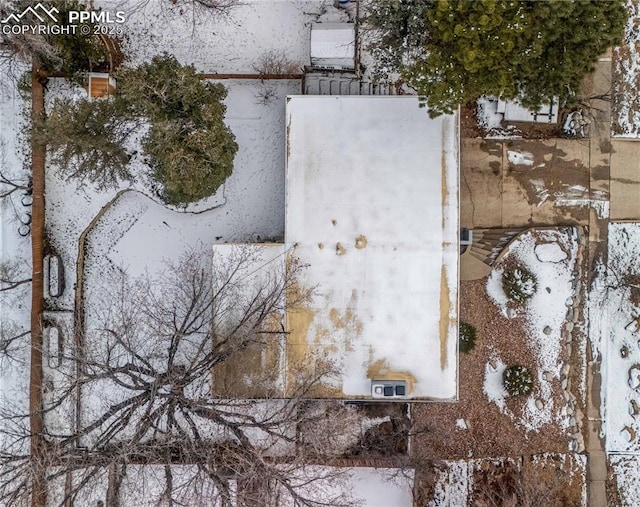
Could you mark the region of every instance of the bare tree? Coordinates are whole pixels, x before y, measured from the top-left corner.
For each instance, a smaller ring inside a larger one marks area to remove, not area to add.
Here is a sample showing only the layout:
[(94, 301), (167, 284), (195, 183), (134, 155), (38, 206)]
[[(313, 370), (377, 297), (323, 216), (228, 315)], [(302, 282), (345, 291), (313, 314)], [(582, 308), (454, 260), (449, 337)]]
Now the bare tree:
[[(14, 79), (18, 79), (21, 73), (25, 71), (25, 63), (30, 63), (33, 56), (53, 61), (59, 60), (58, 51), (43, 34), (29, 31), (15, 33), (10, 30), (0, 32), (0, 67), (4, 73), (11, 75)], [(0, 19), (4, 19), (11, 14), (20, 14), (20, 11), (27, 5), (23, 2), (2, 2), (0, 5)]]
[(155, 7), (159, 4), (162, 15), (168, 17), (176, 14), (181, 15), (189, 16), (194, 24), (202, 17), (211, 16), (219, 18), (223, 18), (230, 15), (234, 8), (243, 4), (242, 0), (163, 0), (159, 3), (154, 0), (136, 0), (134, 3), (129, 0), (124, 0), (121, 5), (129, 12), (143, 11), (150, 5)]
[[(26, 364), (24, 353), (27, 349), (30, 331), (19, 325), (8, 317), (6, 309), (0, 317), (0, 368), (6, 367), (8, 362), (18, 365)], [(0, 260), (0, 305), (13, 305), (25, 295), (24, 290), (29, 286), (31, 279), (26, 273), (28, 269), (27, 263), (16, 259), (9, 258)]]
[(0, 323), (0, 368), (5, 369), (8, 362), (18, 365), (22, 365), (26, 364), (26, 358), (23, 356), (28, 347), (28, 338), (30, 335), (30, 331), (19, 326), (15, 322), (2, 320)]
[(168, 0), (168, 2), (181, 9), (192, 9), (195, 14), (206, 14), (219, 16), (222, 15), (226, 15), (234, 8), (241, 4), (241, 0)]
[(8, 198), (17, 192), (21, 191), (25, 194), (31, 192), (31, 183), (29, 177), (23, 180), (15, 178), (10, 178), (0, 171), (0, 199)]
[(473, 504), (479, 507), (545, 507), (551, 505), (581, 505), (581, 488), (578, 484), (581, 480), (571, 467), (572, 459), (568, 456), (559, 456), (556, 463), (552, 454), (540, 458), (536, 456), (524, 457), (516, 463), (509, 460), (501, 462), (494, 462), (486, 461), (475, 471), (473, 489)]
[[(311, 291), (301, 289), (296, 281), (304, 267), (293, 256), (265, 259), (260, 248), (238, 246), (212, 264), (211, 257), (190, 252), (175, 262), (169, 262), (162, 274), (135, 279), (120, 273), (98, 293), (93, 294), (81, 346), (65, 351), (61, 367), (51, 372), (53, 387), (45, 397), (45, 451), (37, 458), (10, 451), (26, 438), (23, 430), (10, 431), (0, 465), (0, 500), (17, 505), (31, 494), (30, 482), (22, 478), (36, 470), (45, 470), (51, 498), (61, 505), (94, 488), (108, 470), (107, 504), (118, 505), (120, 492), (132, 486), (131, 474), (160, 469), (161, 486), (157, 490), (157, 505), (191, 505), (206, 492), (205, 505), (283, 505), (285, 499), (298, 506), (350, 505), (350, 500), (338, 489), (318, 491), (329, 480), (334, 488), (343, 475), (339, 468), (313, 467), (306, 454), (300, 451), (298, 430), (319, 414), (302, 408), (315, 388), (334, 373), (332, 365), (320, 360), (296, 372), (296, 383), (287, 386), (274, 376), (268, 396), (260, 400), (232, 398), (232, 392), (213, 391), (218, 366), (241, 357), (246, 350), (282, 348), (287, 338), (283, 323), (285, 313), (307, 303)], [(75, 396), (80, 398), (80, 412), (75, 429), (67, 430), (58, 421), (72, 418), (68, 408)], [(348, 409), (337, 407), (333, 421), (349, 420)]]
[(0, 261), (0, 292), (3, 292), (18, 288), (22, 285), (30, 283), (31, 279), (25, 273), (25, 263), (15, 259), (5, 259)]
[(301, 69), (299, 65), (288, 57), (284, 50), (271, 49), (267, 51), (263, 51), (259, 56), (257, 60), (253, 65), (253, 70), (260, 75), (289, 75), (299, 73)]

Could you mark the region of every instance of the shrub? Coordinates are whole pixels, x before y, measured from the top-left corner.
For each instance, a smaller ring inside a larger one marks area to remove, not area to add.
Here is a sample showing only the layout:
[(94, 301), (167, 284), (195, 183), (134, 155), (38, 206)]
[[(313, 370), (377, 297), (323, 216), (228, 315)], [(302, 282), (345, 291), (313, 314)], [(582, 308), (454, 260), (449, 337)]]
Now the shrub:
[(123, 180), (132, 180), (136, 175), (131, 172), (130, 160), (136, 153), (131, 147), (134, 135), (144, 124), (149, 124), (148, 131), (141, 140), (144, 160), (151, 169), (150, 173), (156, 183), (157, 195), (167, 204), (184, 206), (213, 195), (231, 173), (238, 146), (232, 132), (224, 122), (226, 89), (222, 85), (204, 81), (193, 66), (182, 66), (172, 55), (161, 55), (136, 68), (121, 69), (117, 75), (118, 85), (110, 98), (101, 100), (57, 101), (44, 122), (33, 131), (47, 144), (51, 158), (60, 168), (62, 175), (96, 183), (101, 189), (116, 186)]
[(213, 195), (231, 173), (237, 146), (227, 127), (220, 123), (209, 128), (182, 128), (181, 122), (164, 122), (153, 125), (149, 134), (143, 142), (143, 147), (154, 177), (163, 187), (159, 194), (160, 198), (167, 204), (182, 206)]
[(459, 330), (459, 351), (465, 353), (469, 353), (473, 349), (475, 345), (476, 333), (476, 328), (472, 325), (468, 323), (460, 321)]
[(514, 365), (506, 369), (503, 374), (503, 385), (510, 396), (528, 395), (532, 392), (533, 384), (533, 379), (531, 373), (526, 367), (519, 365)]
[(505, 293), (510, 300), (521, 302), (528, 300), (535, 294), (537, 287), (537, 280), (535, 275), (530, 271), (523, 267), (517, 267), (505, 270), (502, 277), (502, 285)]
[(294, 61), (289, 58), (283, 50), (277, 50), (273, 49), (262, 53), (261, 53), (256, 62), (253, 66), (253, 70), (260, 75), (276, 75), (295, 74), (300, 72), (300, 66)]

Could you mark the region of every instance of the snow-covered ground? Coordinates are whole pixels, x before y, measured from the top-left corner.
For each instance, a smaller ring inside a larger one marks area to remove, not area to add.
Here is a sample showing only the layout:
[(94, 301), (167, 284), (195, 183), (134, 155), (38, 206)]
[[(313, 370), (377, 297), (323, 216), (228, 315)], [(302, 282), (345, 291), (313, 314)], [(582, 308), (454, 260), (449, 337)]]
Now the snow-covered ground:
[(620, 503), (621, 507), (632, 507), (637, 505), (640, 498), (640, 456), (636, 455), (616, 455), (609, 455), (609, 462), (613, 472), (618, 491)]
[(636, 138), (640, 137), (640, 4), (639, 0), (627, 0), (626, 4), (629, 11), (629, 15), (625, 29), (624, 40), (620, 47), (614, 49), (615, 77), (613, 85), (613, 136), (623, 138)]
[(600, 319), (602, 326), (602, 354), (603, 416), (606, 432), (606, 447), (609, 452), (628, 453), (640, 453), (640, 342), (637, 335), (640, 330), (640, 248), (640, 223), (610, 223), (609, 228), (609, 236), (608, 275), (604, 284), (600, 288), (599, 304), (604, 313)]
[[(95, 6), (115, 11), (120, 4), (127, 13), (126, 32), (128, 39), (123, 48), (133, 66), (165, 51), (176, 56), (182, 64), (192, 64), (202, 73), (251, 73), (260, 55), (269, 51), (284, 51), (288, 60), (301, 67), (310, 63), (310, 23), (329, 10), (336, 10), (328, 0), (251, 0), (241, 2), (225, 16), (216, 18), (205, 14), (193, 16), (193, 11), (182, 5), (171, 9), (169, 2), (139, 2), (131, 0), (95, 0)], [(143, 8), (131, 10), (132, 6), (142, 4)]]
[(640, 327), (640, 223), (610, 223), (608, 230), (608, 266), (597, 264), (596, 273), (589, 295), (589, 309), (590, 339), (593, 357), (601, 359), (601, 412), (603, 420), (603, 429), (608, 457), (619, 493), (620, 506), (636, 506), (640, 493), (640, 345), (638, 338)]
[[(571, 228), (563, 230), (553, 229), (528, 232), (520, 236), (512, 243), (488, 279), (487, 290), (490, 297), (498, 306), (505, 317), (512, 318), (523, 315), (537, 362), (534, 383), (534, 390), (527, 400), (519, 414), (513, 414), (504, 402), (506, 394), (501, 384), (502, 373), (506, 366), (497, 356), (486, 365), (484, 390), (488, 398), (504, 412), (530, 431), (539, 431), (544, 425), (558, 422), (564, 427), (568, 427), (570, 418), (563, 408), (554, 406), (551, 383), (560, 381), (563, 365), (561, 350), (568, 311), (573, 304), (575, 276), (578, 251), (578, 239), (576, 230)], [(523, 266), (536, 276), (537, 288), (533, 296), (523, 304), (515, 304), (507, 298), (502, 286), (502, 277), (507, 264)]]
[(436, 476), (433, 496), (427, 505), (429, 507), (434, 507), (447, 506), (451, 507), (468, 505), (473, 487), (473, 461), (444, 461)]
[[(412, 490), (414, 470), (408, 469), (357, 467), (340, 469), (332, 467), (315, 466), (306, 468), (304, 473), (297, 472), (301, 489), (307, 496), (321, 504), (332, 505), (331, 498), (343, 495), (357, 505), (369, 507), (403, 507), (413, 505), (413, 497)], [(284, 507), (295, 507), (295, 504), (284, 494), (280, 505)], [(326, 476), (332, 479), (313, 482), (307, 484), (308, 478), (314, 476)], [(337, 471), (341, 474), (335, 477), (330, 476)]]
[(477, 111), (477, 125), (486, 132), (484, 136), (488, 139), (518, 139), (522, 137), (520, 132), (515, 125), (507, 125), (503, 127), (504, 114), (498, 112), (498, 99), (494, 97), (482, 96), (476, 101)]
[(225, 83), (229, 88), (227, 121), (236, 136), (239, 147), (232, 174), (225, 184), (223, 206), (197, 214), (176, 212), (135, 191), (127, 192), (118, 198), (110, 209), (96, 222), (94, 230), (87, 239), (89, 247), (88, 276), (94, 270), (99, 278), (100, 263), (106, 262), (126, 268), (133, 276), (159, 267), (164, 259), (177, 257), (188, 248), (202, 246), (208, 249), (212, 243), (239, 242), (251, 242), (284, 237), (284, 103), (286, 94), (297, 93), (299, 82), (283, 81), (273, 85), (277, 96), (267, 105), (257, 104), (252, 98), (259, 90), (260, 84), (255, 82)]
[[(25, 127), (24, 112), (30, 110), (30, 101), (22, 98), (11, 75), (0, 72), (0, 171), (7, 179), (26, 183), (29, 173), (26, 164), (29, 155), (24, 153), (22, 143), (27, 139), (22, 133)], [(19, 189), (10, 196), (0, 200), (0, 262), (16, 264), (15, 279), (31, 278), (31, 236), (21, 237), (18, 233), (18, 228), (23, 224), (19, 218), (30, 212), (30, 207), (22, 205), (23, 191)], [(0, 352), (0, 411), (9, 408), (14, 412), (27, 413), (28, 401), (28, 377), (24, 372), (28, 371), (29, 351), (29, 334), (22, 338), (13, 342), (8, 349), (14, 360), (8, 359), (4, 352)], [(30, 284), (24, 284), (14, 289), (0, 292), (0, 325), (4, 347), (4, 340), (30, 330)], [(10, 190), (9, 186), (0, 184), (0, 194)]]
[[(426, 505), (430, 507), (460, 507), (468, 505), (499, 505), (494, 502), (487, 504), (475, 497), (476, 502), (474, 503), (474, 493), (476, 474), (482, 474), (488, 470), (500, 471), (504, 465), (518, 472), (523, 468), (521, 462), (508, 458), (487, 458), (466, 460), (446, 461), (440, 462), (437, 469), (432, 497)], [(549, 486), (542, 486), (547, 494), (551, 491), (555, 494), (561, 493), (566, 488), (575, 488), (574, 495), (578, 497), (579, 503), (569, 502), (561, 505), (579, 505), (586, 507), (586, 457), (582, 455), (570, 454), (546, 454), (531, 457), (531, 463), (526, 464), (527, 471), (524, 473), (525, 489), (532, 498), (536, 498), (535, 493), (545, 481), (540, 480), (546, 468), (551, 471), (551, 477), (559, 477), (555, 474), (562, 473), (562, 479), (556, 479), (556, 483)], [(499, 498), (495, 496), (493, 502), (501, 501), (500, 505), (512, 505), (506, 496)], [(546, 496), (545, 500), (549, 503), (550, 499)], [(553, 497), (554, 501), (560, 499)]]

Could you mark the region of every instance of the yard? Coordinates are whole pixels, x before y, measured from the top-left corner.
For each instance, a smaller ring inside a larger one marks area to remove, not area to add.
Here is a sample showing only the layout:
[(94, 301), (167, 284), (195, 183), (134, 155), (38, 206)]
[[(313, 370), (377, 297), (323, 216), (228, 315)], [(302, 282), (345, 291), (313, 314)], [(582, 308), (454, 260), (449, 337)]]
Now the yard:
[(614, 50), (614, 76), (612, 94), (613, 109), (612, 114), (612, 136), (620, 138), (638, 138), (640, 134), (640, 2), (636, 0), (625, 0), (629, 11), (629, 15), (622, 44)]
[[(586, 394), (586, 341), (582, 316), (584, 286), (588, 273), (584, 227), (533, 228), (519, 236), (500, 257), (488, 279), (460, 282), (460, 318), (476, 330), (475, 348), (459, 355), (458, 403), (414, 403), (405, 414), (406, 404), (375, 405), (376, 415), (338, 421), (323, 413), (326, 424), (353, 424), (351, 434), (339, 436), (340, 454), (350, 459), (405, 458), (408, 451), (416, 463), (434, 460), (436, 467), (416, 473), (421, 506), (480, 504), (491, 489), (507, 496), (548, 483), (555, 502), (585, 506), (587, 465), (581, 428)], [(45, 325), (59, 330), (61, 336), (45, 334), (44, 403), (49, 405), (59, 387), (77, 374), (72, 358), (79, 339), (102, 340), (101, 318), (119, 275), (126, 272), (133, 278), (163, 273), (165, 262), (191, 250), (210, 257), (212, 244), (232, 242), (258, 243), (283, 240), (285, 225), (285, 97), (301, 93), (301, 80), (219, 79), (228, 91), (226, 120), (239, 146), (233, 173), (215, 195), (183, 210), (161, 204), (144, 178), (108, 191), (61, 178), (51, 163), (46, 172), (46, 255), (57, 257), (63, 265), (60, 296), (46, 294)], [(133, 66), (166, 51), (203, 73), (255, 73), (260, 56), (270, 52), (284, 54), (288, 63), (298, 69), (309, 62), (309, 24), (320, 19), (332, 21), (345, 17), (326, 0), (259, 0), (242, 3), (226, 17), (215, 19), (154, 2), (140, 2), (128, 17), (123, 50)], [(599, 331), (593, 355), (603, 357), (603, 415), (610, 468), (622, 505), (632, 505), (640, 494), (640, 424), (640, 364), (637, 360), (640, 303), (637, 260), (640, 255), (640, 226), (629, 223), (610, 224), (608, 267), (601, 263), (590, 296), (591, 327)], [(587, 224), (591, 213), (598, 220), (609, 220), (608, 192), (591, 186), (591, 160), (596, 158), (587, 142), (559, 139), (530, 143), (513, 139), (500, 143), (478, 139), (478, 158), (494, 157), (495, 169), (480, 185), (464, 181), (472, 198), (459, 209), (462, 216), (497, 217), (509, 225), (541, 222), (558, 207), (567, 212), (559, 222)], [(2, 175), (25, 186), (0, 203), (0, 255), (20, 278), (29, 276), (31, 243), (28, 233), (28, 158), (25, 147), (23, 111), (31, 106), (9, 75), (0, 78), (0, 168)], [(28, 283), (0, 294), (3, 356), (0, 362), (0, 409), (27, 413)], [(640, 102), (638, 98), (638, 0), (626, 0), (631, 11), (624, 44), (614, 52), (613, 129), (616, 136), (638, 138)], [(65, 433), (109, 408), (118, 391), (106, 381), (97, 388), (79, 390), (45, 416), (48, 432)], [(353, 488), (361, 498), (380, 501), (384, 488), (392, 502), (411, 502), (406, 480), (386, 489), (381, 482), (398, 472), (379, 468), (352, 473), (351, 482), (329, 484), (336, 490)], [(181, 485), (184, 467), (130, 467), (122, 491), (138, 503), (149, 502), (149, 492), (159, 496), (167, 472)], [(532, 392), (517, 396), (505, 392), (503, 371), (518, 364), (532, 373)], [(58, 78), (50, 78), (46, 90), (47, 108), (55, 98), (76, 96), (83, 91)], [(516, 298), (503, 283), (504, 275), (525, 268), (534, 279)], [(504, 130), (482, 106), (478, 112), (485, 128), (501, 139), (522, 136), (514, 129)], [(109, 478), (103, 472), (92, 479), (93, 490), (75, 500), (92, 504), (104, 497)], [(533, 128), (525, 137), (546, 137), (551, 130)], [(407, 445), (405, 417), (410, 418), (415, 435)], [(470, 132), (479, 133), (472, 113), (466, 112)], [(470, 153), (472, 141), (464, 140), (459, 148)], [(108, 0), (95, 0), (95, 7), (110, 8)], [(383, 443), (398, 444), (391, 452)], [(499, 214), (489, 207), (499, 203)]]
[(601, 395), (606, 447), (612, 476), (612, 483), (616, 485), (621, 505), (633, 505), (637, 499), (639, 484), (637, 479), (640, 447), (639, 433), (640, 398), (638, 392), (640, 385), (640, 366), (638, 362), (638, 339), (640, 308), (640, 292), (638, 281), (640, 274), (638, 259), (640, 255), (640, 223), (615, 223), (611, 222), (608, 231), (609, 243), (607, 268), (601, 265), (590, 295), (590, 317), (593, 329), (594, 355), (602, 356), (602, 390)]
[[(448, 404), (415, 404), (412, 410), (415, 438), (413, 451), (418, 459), (449, 459), (444, 469), (436, 473), (433, 505), (442, 505), (443, 499), (448, 497), (451, 505), (463, 505), (450, 498), (470, 498), (474, 491), (474, 475), (482, 460), (504, 464), (510, 460), (520, 469), (530, 456), (548, 453), (559, 456), (570, 474), (577, 476), (570, 505), (579, 505), (585, 483), (585, 460), (568, 452), (581, 451), (583, 444), (578, 420), (584, 396), (584, 358), (585, 341), (576, 324), (580, 274), (584, 268), (582, 254), (584, 240), (575, 228), (535, 229), (518, 237), (499, 260), (488, 279), (460, 283), (461, 320), (474, 326), (476, 333), (475, 347), (468, 353), (460, 355), (459, 403)], [(505, 295), (502, 284), (503, 273), (517, 268), (525, 268), (535, 275), (537, 288), (529, 300), (518, 302)], [(503, 387), (502, 374), (506, 366), (525, 365), (533, 374), (533, 388), (530, 395), (509, 396)]]

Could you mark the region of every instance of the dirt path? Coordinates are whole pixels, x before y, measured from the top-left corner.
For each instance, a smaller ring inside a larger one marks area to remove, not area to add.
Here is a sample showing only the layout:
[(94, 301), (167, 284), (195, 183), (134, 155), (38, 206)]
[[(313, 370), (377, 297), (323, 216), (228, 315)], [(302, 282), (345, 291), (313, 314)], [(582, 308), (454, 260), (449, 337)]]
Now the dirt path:
[[(31, 347), (29, 397), (31, 442), (31, 456), (35, 463), (43, 462), (39, 459), (44, 453), (42, 400), (42, 380), (43, 376), (42, 365), (43, 335), (42, 316), (44, 308), (44, 283), (43, 268), (45, 228), (45, 168), (46, 146), (39, 142), (36, 136), (32, 136), (32, 169), (33, 195), (31, 231), (32, 243), (32, 295), (31, 318)], [(32, 72), (32, 124), (36, 124), (44, 115), (44, 92), (38, 71), (38, 64), (34, 62)], [(31, 507), (44, 507), (46, 503), (46, 484), (44, 468), (36, 467), (33, 476)]]

